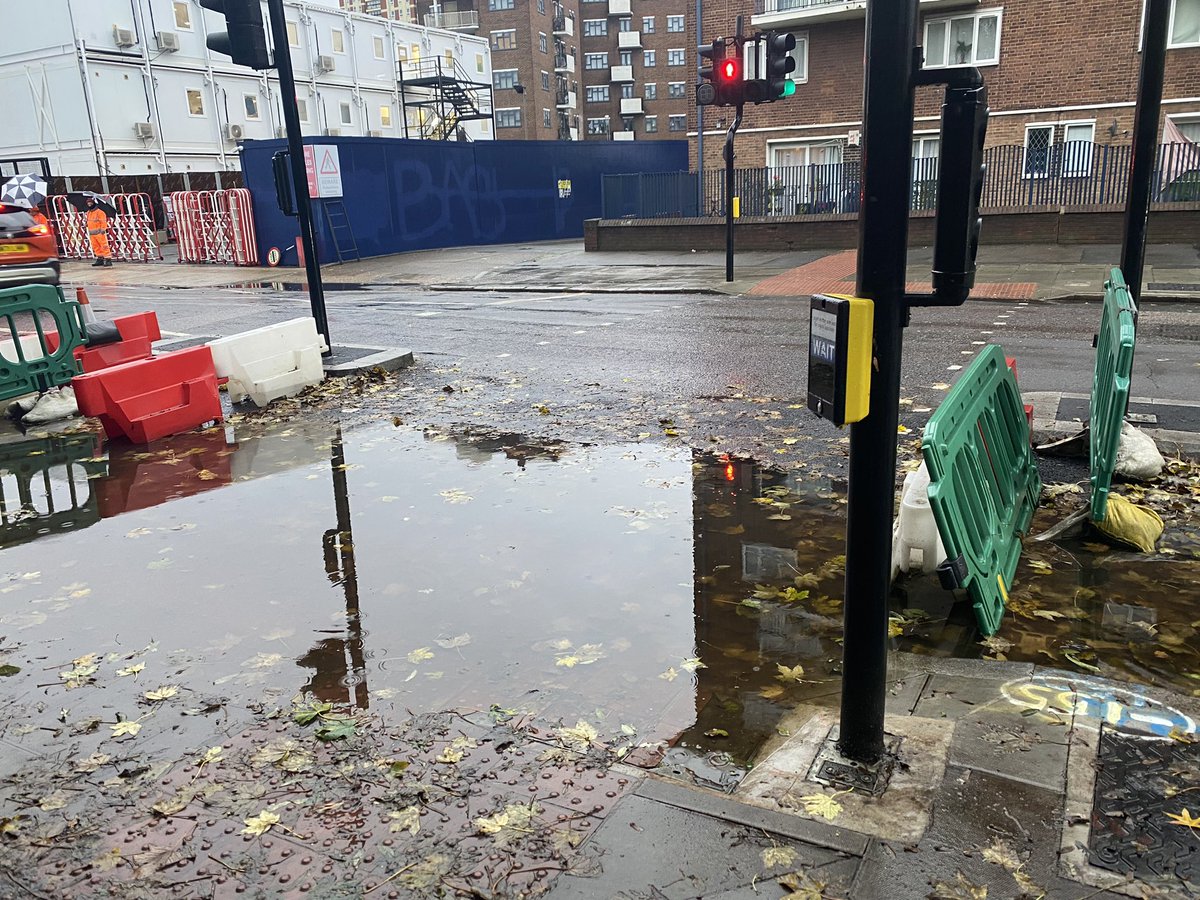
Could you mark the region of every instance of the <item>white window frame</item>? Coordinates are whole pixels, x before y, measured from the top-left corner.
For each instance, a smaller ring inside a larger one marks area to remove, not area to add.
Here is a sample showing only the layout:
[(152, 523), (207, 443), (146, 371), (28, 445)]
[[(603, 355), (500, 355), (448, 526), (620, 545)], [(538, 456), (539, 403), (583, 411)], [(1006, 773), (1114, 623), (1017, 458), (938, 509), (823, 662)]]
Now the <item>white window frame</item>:
[(488, 0), (488, 11), (497, 11), (510, 10), (515, 8), (515, 0)]
[(390, 104), (380, 105), (378, 111), (380, 124), (381, 128), (391, 129), (392, 125), (392, 109)]
[(551, 112), (548, 108), (543, 108), (543, 128), (553, 128)]
[[(497, 129), (519, 128), (523, 127), (522, 107), (510, 107), (508, 108), (498, 108), (494, 110)], [(501, 113), (516, 113), (516, 124), (500, 124), (501, 117), (498, 115)]]
[[(796, 60), (797, 66), (790, 75), (793, 82), (797, 84), (806, 84), (809, 78), (809, 36), (807, 31), (803, 32), (793, 32), (797, 46), (790, 54)], [(804, 46), (803, 57), (803, 66), (800, 65), (800, 60), (797, 56), (800, 46)]]
[[(667, 20), (666, 29), (666, 33), (682, 33), (686, 31), (685, 15), (667, 15), (666, 20)], [(679, 27), (672, 27), (677, 23)]]
[(301, 46), (300, 41), (300, 31), (298, 23), (290, 20), (285, 23), (285, 28), (288, 39), (288, 46), (292, 48), (298, 48)]
[(687, 99), (687, 84), (683, 81), (668, 81), (668, 86), (667, 99)]
[(347, 101), (339, 101), (339, 124), (342, 126), (353, 126), (353, 113), (352, 104)]
[[(258, 94), (247, 92), (243, 94), (243, 101), (242, 108), (244, 120), (256, 122), (261, 120), (261, 102)], [(254, 100), (255, 115), (251, 116), (247, 111), (246, 99)]]
[(644, 119), (644, 133), (658, 133), (658, 115), (647, 115)]
[(611, 99), (610, 85), (604, 84), (602, 85), (589, 85), (585, 86), (585, 103), (608, 103)]
[[(667, 67), (678, 66), (682, 66), (686, 65), (686, 50), (683, 48), (672, 48), (667, 50)], [(678, 54), (679, 62), (672, 62), (672, 54)]]
[(549, 72), (545, 70), (540, 70), (540, 77), (542, 89), (547, 91), (551, 90), (550, 80), (550, 76)]
[[(331, 38), (331, 51), (336, 54), (345, 55), (345, 34), (343, 30), (334, 28), (330, 32)], [(339, 50), (339, 42), (341, 46)]]
[[(1175, 113), (1167, 116), (1177, 127), (1184, 126), (1200, 126), (1200, 113)], [(1200, 135), (1197, 135), (1197, 140), (1193, 141), (1200, 146)]]
[[(172, 10), (176, 30), (192, 32), (195, 29), (192, 23), (189, 4), (180, 0), (176, 0), (172, 4)], [(179, 14), (182, 10), (185, 21), (181, 24)]]
[[(493, 69), (492, 74), (493, 90), (513, 90), (520, 81), (519, 72), (519, 68), (515, 68)], [(513, 77), (512, 84), (504, 85), (497, 84), (497, 76), (506, 76), (511, 73)]]
[[(187, 115), (191, 118), (207, 118), (205, 98), (203, 88), (195, 87), (185, 87), (185, 104), (187, 111)], [(196, 95), (200, 102), (200, 113), (192, 113), (191, 100), (192, 93)]]
[(385, 47), (383, 35), (372, 35), (373, 58), (377, 60), (385, 60)]
[(309, 116), (307, 99), (297, 97), (296, 99), (299, 121), (303, 124), (309, 124)]
[(586, 37), (607, 36), (607, 18), (602, 19), (584, 19), (582, 27), (582, 36)]
[[(1058, 123), (1062, 130), (1062, 164), (1060, 174), (1064, 177), (1090, 177), (1093, 170), (1093, 164), (1096, 120), (1077, 120)], [(1091, 133), (1089, 139), (1086, 143), (1093, 145), (1088, 148), (1085, 159), (1072, 161), (1084, 163), (1076, 167), (1068, 168), (1068, 160), (1067, 145), (1075, 141), (1068, 141), (1067, 136), (1070, 128), (1088, 127)]]
[(656, 50), (652, 49), (645, 49), (643, 52), (643, 68), (651, 68), (657, 66), (656, 59)]
[(649, 100), (656, 100), (658, 96), (657, 88), (658, 84), (657, 82), (644, 82), (643, 85), (644, 95), (644, 99)]
[[(516, 49), (516, 29), (501, 29), (489, 31), (489, 48), (494, 52), (505, 52), (512, 49)], [(512, 47), (497, 47), (497, 37), (502, 35), (511, 35), (512, 39)]]
[(643, 16), (642, 21), (642, 32), (645, 34), (652, 34), (656, 33), (655, 16)]
[[(609, 56), (607, 52), (584, 53), (584, 69), (587, 70), (597, 71), (609, 68)], [(600, 61), (602, 64), (595, 66), (589, 65), (589, 58)]]
[[(668, 132), (673, 133), (686, 132), (687, 124), (687, 114), (670, 114), (668, 117)], [(683, 127), (677, 129), (670, 126), (681, 119), (683, 120)]]
[(1200, 30), (1198, 30), (1196, 40), (1178, 43), (1172, 43), (1175, 30), (1175, 23), (1177, 8), (1181, 0), (1172, 0), (1170, 8), (1170, 12), (1168, 28), (1168, 49), (1173, 49), (1195, 47), (1200, 47)]
[(539, 32), (539, 52), (545, 53), (549, 54), (547, 34)]
[[(1021, 166), (1021, 179), (1038, 179), (1050, 177), (1050, 160), (1057, 127), (1057, 123), (1027, 123), (1025, 128)], [(1048, 129), (1050, 133), (1047, 143), (1047, 163), (1045, 172), (1030, 173), (1027, 167), (1030, 131), (1036, 129)]]
[[(922, 48), (923, 54), (928, 46), (928, 31), (931, 25), (946, 23), (945, 62), (931, 62), (926, 58), (923, 64), (923, 69), (933, 69), (994, 66), (999, 64), (1001, 56), (1001, 45), (1003, 25), (1003, 7), (992, 7), (975, 12), (927, 18), (922, 27)], [(951, 56), (950, 38), (951, 28), (950, 24), (953, 20), (969, 18), (974, 18), (974, 25), (972, 47), (972, 59), (964, 63), (950, 62)], [(981, 61), (976, 56), (978, 45), (979, 22), (981, 18), (996, 17), (996, 35), (995, 58)]]
[[(611, 123), (609, 115), (603, 117), (594, 117), (586, 118), (586, 134), (611, 134)], [(592, 123), (603, 123), (603, 130), (593, 130)]]

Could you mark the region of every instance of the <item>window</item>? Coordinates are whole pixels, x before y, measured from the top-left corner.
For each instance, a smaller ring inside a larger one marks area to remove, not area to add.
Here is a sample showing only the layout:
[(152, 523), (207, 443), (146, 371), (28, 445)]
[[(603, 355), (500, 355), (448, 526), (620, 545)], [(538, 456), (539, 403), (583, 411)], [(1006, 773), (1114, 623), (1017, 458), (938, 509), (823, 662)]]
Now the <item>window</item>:
[(1023, 169), (1024, 176), (1029, 178), (1049, 176), (1051, 148), (1053, 144), (1054, 126), (1046, 125), (1026, 126)]
[(685, 82), (668, 82), (668, 97), (671, 99), (678, 99), (687, 97)]
[(186, 89), (186, 97), (189, 115), (195, 117), (205, 117), (203, 93), (200, 89)]
[(546, 9), (545, 0), (537, 0), (537, 7), (539, 14), (545, 15)]
[(586, 53), (584, 57), (584, 68), (590, 70), (604, 69), (608, 67), (608, 55), (605, 51), (604, 53)]
[(597, 86), (585, 86), (585, 102), (589, 103), (608, 102), (610, 98), (610, 89), (608, 85), (601, 85)]
[(477, 53), (475, 56), (476, 74), (483, 74), (485, 70), (485, 56), (481, 53)]
[(646, 116), (644, 122), (644, 129), (645, 133), (656, 133), (658, 130), (658, 116)]
[(1092, 173), (1092, 156), (1095, 134), (1095, 121), (1087, 122), (1065, 123), (1063, 127), (1062, 172), (1063, 176), (1086, 176)]
[(174, 2), (173, 5), (175, 27), (180, 30), (192, 31), (192, 27), (190, 17), (190, 10), (187, 2)]
[(683, 15), (667, 15), (667, 27), (666, 29), (668, 33), (675, 32), (681, 33), (685, 31), (685, 19)]
[(607, 19), (585, 19), (583, 22), (583, 36), (588, 37), (602, 36), (607, 35)]
[(668, 128), (670, 132), (681, 132), (686, 131), (686, 121), (687, 117), (684, 113), (679, 115), (669, 115)]
[(656, 51), (652, 50), (643, 50), (643, 67), (647, 68), (656, 67)]
[(914, 136), (912, 144), (912, 156), (913, 208), (920, 209), (931, 208), (936, 198), (936, 184), (938, 168), (938, 157), (940, 145), (940, 136), (936, 134)]
[(379, 115), (380, 125), (384, 128), (390, 128), (392, 124), (392, 111), (390, 105), (384, 105), (379, 107)]
[(667, 62), (668, 66), (681, 66), (685, 65), (685, 49), (669, 49), (667, 52)]
[(1185, 119), (1181, 117), (1171, 116), (1171, 119), (1183, 137), (1195, 143), (1200, 144), (1200, 119)]
[(244, 116), (247, 121), (261, 121), (261, 115), (259, 103), (259, 99), (257, 94), (243, 94)]
[(799, 33), (794, 35), (796, 39), (796, 48), (789, 54), (796, 62), (795, 68), (790, 76), (794, 83), (806, 83), (808, 79), (808, 33)]
[(632, 29), (632, 19), (623, 17), (619, 19), (619, 31), (622, 33), (629, 33)]
[(310, 121), (309, 120), (307, 101), (298, 97), (296, 99), (299, 122), (306, 124)]
[(452, 72), (455, 67), (455, 58), (452, 48), (447, 48), (443, 54), (445, 63), (448, 70)]
[(298, 24), (289, 20), (286, 24), (287, 40), (290, 47), (298, 48), (300, 46)]
[(551, 112), (550, 110), (545, 108), (542, 110), (543, 114), (543, 127), (548, 128), (552, 127)]
[(407, 47), (400, 43), (395, 44), (395, 55), (397, 60), (401, 62), (407, 62), (408, 56)]
[(344, 41), (344, 32), (338, 29), (331, 30), (331, 45), (333, 53), (344, 54), (345, 50)]
[(601, 118), (588, 118), (586, 126), (588, 134), (596, 135), (609, 133), (609, 117)]
[(349, 126), (353, 124), (351, 104), (347, 102), (342, 102), (339, 104), (340, 120), (340, 124)]
[(543, 90), (548, 91), (550, 90), (550, 77), (549, 72), (543, 70), (540, 74), (541, 76), (541, 85)]
[(504, 109), (496, 109), (494, 116), (497, 129), (504, 128), (517, 128), (522, 126), (521, 112), (521, 108), (506, 108)]
[(1172, 0), (1171, 11), (1168, 35), (1168, 48), (1200, 46), (1200, 0)]
[(632, 50), (619, 50), (619, 64), (623, 66), (631, 66), (633, 53)]
[(999, 63), (999, 41), (1001, 18), (1001, 10), (990, 10), (974, 14), (926, 21), (924, 35), (924, 68), (976, 65), (993, 65)]
[(647, 16), (642, 18), (642, 31), (646, 34), (651, 34), (655, 33), (655, 16)]
[(516, 48), (516, 34), (515, 29), (491, 31), (491, 48), (496, 51), (503, 50), (510, 50)]
[(375, 35), (372, 40), (373, 44), (373, 55), (375, 59), (380, 60), (385, 59), (385, 51), (384, 38), (381, 36)]
[(657, 98), (657, 83), (651, 83), (644, 83), (644, 98), (648, 100), (652, 100)]
[(491, 11), (515, 9), (515, 0), (488, 0), (488, 9)]
[(620, 95), (622, 99), (632, 99), (634, 96), (634, 89), (635, 85), (631, 82), (626, 83), (620, 85)]
[(498, 90), (509, 89), (513, 89), (518, 82), (518, 69), (505, 69), (503, 70), (493, 70), (493, 87)]
[(546, 34), (542, 33), (539, 33), (539, 48), (540, 52), (544, 53), (548, 53), (548, 43)]

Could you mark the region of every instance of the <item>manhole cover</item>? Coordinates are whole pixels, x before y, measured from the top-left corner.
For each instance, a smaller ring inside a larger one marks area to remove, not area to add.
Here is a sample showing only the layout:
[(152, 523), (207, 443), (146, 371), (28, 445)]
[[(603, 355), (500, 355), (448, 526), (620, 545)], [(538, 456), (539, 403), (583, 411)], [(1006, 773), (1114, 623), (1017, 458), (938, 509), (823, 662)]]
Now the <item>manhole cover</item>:
[(1178, 815), (1185, 809), (1200, 810), (1200, 799), (1188, 791), (1200, 783), (1200, 743), (1132, 735), (1105, 727), (1101, 733), (1088, 849), (1091, 865), (1122, 874), (1131, 874), (1141, 881), (1178, 886), (1181, 882), (1194, 891), (1200, 886), (1200, 835), (1193, 829), (1173, 822), (1170, 815)]
[(881, 796), (887, 788), (897, 760), (901, 740), (893, 735), (885, 735), (885, 752), (879, 761), (873, 764), (865, 764), (843, 757), (837, 747), (840, 734), (840, 726), (834, 726), (816, 756), (808, 772), (808, 780), (839, 790), (853, 790), (868, 796)]

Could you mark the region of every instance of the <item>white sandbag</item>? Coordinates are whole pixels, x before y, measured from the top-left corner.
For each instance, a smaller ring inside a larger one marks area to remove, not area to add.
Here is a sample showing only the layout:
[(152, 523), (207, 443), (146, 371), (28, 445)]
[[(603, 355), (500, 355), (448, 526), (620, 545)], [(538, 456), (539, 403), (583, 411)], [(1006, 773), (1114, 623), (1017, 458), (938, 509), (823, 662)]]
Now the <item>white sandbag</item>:
[(1114, 468), (1114, 474), (1125, 479), (1146, 481), (1157, 477), (1163, 470), (1165, 462), (1153, 439), (1126, 421), (1122, 427)]

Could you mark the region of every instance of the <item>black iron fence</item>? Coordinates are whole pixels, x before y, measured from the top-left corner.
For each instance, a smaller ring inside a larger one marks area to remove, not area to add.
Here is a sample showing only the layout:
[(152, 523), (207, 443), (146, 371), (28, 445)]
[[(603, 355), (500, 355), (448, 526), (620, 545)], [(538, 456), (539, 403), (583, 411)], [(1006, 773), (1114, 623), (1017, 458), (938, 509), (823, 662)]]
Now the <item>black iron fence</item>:
[[(985, 209), (1033, 209), (1123, 204), (1127, 192), (1132, 148), (1071, 141), (1036, 151), (1020, 145), (988, 147), (982, 204)], [(734, 196), (739, 198), (741, 216), (758, 216), (851, 213), (858, 212), (861, 171), (858, 161), (828, 164), (734, 169)], [(603, 183), (603, 216), (610, 219), (721, 216), (725, 215), (724, 168), (700, 172), (671, 172), (605, 176)], [(1200, 149), (1195, 144), (1171, 143), (1160, 146), (1155, 168), (1156, 202), (1200, 202)], [(934, 209), (937, 197), (937, 158), (913, 159), (911, 174), (910, 208), (916, 211)]]

